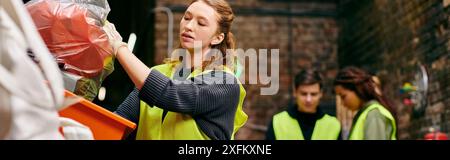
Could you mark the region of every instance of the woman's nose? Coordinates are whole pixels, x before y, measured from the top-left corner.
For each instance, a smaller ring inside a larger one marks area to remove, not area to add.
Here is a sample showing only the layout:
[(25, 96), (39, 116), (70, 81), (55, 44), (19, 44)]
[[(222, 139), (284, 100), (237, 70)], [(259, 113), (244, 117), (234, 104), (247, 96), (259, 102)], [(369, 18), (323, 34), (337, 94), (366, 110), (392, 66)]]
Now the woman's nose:
[(186, 31), (192, 31), (193, 29), (194, 22), (195, 21), (192, 20), (188, 21), (185, 27)]

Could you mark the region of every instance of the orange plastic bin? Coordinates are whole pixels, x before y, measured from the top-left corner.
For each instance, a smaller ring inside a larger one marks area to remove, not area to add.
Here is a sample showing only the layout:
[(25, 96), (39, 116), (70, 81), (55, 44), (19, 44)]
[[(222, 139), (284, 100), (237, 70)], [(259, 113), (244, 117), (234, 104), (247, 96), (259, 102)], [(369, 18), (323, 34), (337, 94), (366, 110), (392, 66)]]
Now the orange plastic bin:
[[(59, 112), (59, 116), (70, 118), (79, 122), (80, 123), (89, 127), (93, 133), (94, 139), (97, 140), (120, 140), (124, 138), (136, 128), (136, 124), (109, 111), (85, 99), (79, 100), (79, 102), (64, 109)], [(77, 96), (69, 91), (65, 91), (65, 96), (68, 97)]]

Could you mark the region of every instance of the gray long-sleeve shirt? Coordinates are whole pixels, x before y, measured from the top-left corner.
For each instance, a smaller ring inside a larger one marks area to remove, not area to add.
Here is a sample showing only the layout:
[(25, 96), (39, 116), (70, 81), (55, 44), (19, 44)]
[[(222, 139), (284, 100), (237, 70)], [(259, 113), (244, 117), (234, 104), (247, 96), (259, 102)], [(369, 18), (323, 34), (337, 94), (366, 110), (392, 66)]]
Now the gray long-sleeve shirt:
[(367, 140), (389, 140), (391, 139), (391, 135), (393, 131), (393, 127), (389, 119), (382, 115), (379, 110), (373, 110), (368, 113), (364, 126), (364, 139)]
[[(140, 100), (142, 100), (150, 106), (155, 106), (164, 109), (163, 119), (168, 111), (191, 115), (201, 130), (210, 138), (214, 140), (226, 140), (231, 139), (235, 114), (239, 102), (240, 88), (236, 78), (231, 74), (221, 71), (213, 71), (204, 75), (186, 79), (186, 76), (175, 76), (174, 81), (168, 78), (156, 70), (152, 70), (141, 89), (142, 90), (134, 89), (125, 100), (118, 108), (115, 113), (137, 124), (139, 123)], [(179, 69), (176, 73), (182, 75), (183, 69)], [(186, 83), (188, 82), (196, 82), (194, 83)]]

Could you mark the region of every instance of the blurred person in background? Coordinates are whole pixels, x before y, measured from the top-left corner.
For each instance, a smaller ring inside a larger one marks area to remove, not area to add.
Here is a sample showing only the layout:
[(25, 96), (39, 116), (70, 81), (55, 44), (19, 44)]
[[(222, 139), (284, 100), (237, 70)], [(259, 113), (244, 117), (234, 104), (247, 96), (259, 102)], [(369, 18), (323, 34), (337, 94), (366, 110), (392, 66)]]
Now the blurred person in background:
[(287, 109), (284, 111), (275, 115), (270, 123), (268, 127), (268, 131), (266, 134), (266, 140), (335, 140), (339, 139), (341, 129), (339, 121), (334, 117), (324, 113), (319, 106), (323, 94), (322, 91), (322, 77), (319, 72), (312, 70), (303, 70), (296, 75), (294, 81), (294, 95), (296, 99), (296, 103), (289, 105)]
[(352, 125), (348, 139), (351, 140), (396, 140), (396, 135), (397, 131), (395, 118), (392, 113), (391, 105), (383, 97), (381, 89), (374, 80), (373, 76), (369, 74), (365, 71), (359, 68), (353, 67), (346, 67), (338, 73), (334, 82), (335, 90), (336, 93), (340, 98), (344, 106), (353, 111), (357, 111), (357, 112), (353, 119)]

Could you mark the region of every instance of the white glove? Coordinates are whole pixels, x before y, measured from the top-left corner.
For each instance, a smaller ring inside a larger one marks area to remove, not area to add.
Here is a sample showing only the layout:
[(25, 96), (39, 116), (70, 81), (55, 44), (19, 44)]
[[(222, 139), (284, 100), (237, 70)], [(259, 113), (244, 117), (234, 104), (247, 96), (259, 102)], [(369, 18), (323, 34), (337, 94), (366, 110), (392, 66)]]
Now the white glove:
[(113, 55), (116, 56), (118, 51), (120, 47), (127, 47), (127, 44), (123, 42), (123, 40), (119, 33), (117, 31), (114, 25), (114, 24), (108, 22), (110, 21), (106, 21), (105, 26), (104, 24), (103, 29), (106, 33), (108, 37), (109, 43), (113, 49)]
[(81, 124), (76, 121), (69, 118), (61, 117), (59, 118), (60, 122), (60, 125), (62, 128), (63, 133), (66, 140), (94, 140), (93, 135), (91, 131), (88, 127)]

